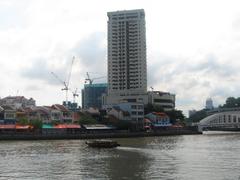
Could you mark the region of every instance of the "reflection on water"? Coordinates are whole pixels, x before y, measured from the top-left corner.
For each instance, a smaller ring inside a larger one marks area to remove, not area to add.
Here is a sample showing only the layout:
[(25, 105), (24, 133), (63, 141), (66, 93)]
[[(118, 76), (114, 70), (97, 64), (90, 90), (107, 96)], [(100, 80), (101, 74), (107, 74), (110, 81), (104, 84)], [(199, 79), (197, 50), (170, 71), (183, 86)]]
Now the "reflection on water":
[(111, 157), (107, 163), (107, 167), (108, 177), (111, 179), (127, 179), (125, 178), (133, 179), (137, 179), (141, 180), (142, 179), (146, 179), (145, 175), (147, 170), (148, 170), (149, 164), (151, 158), (145, 155), (145, 154), (138, 151), (129, 151), (125, 149), (119, 149), (117, 153), (117, 155), (112, 158)]
[(184, 136), (159, 137), (116, 139), (122, 146), (115, 149), (94, 149), (86, 147), (84, 140), (39, 141), (0, 141), (0, 179), (141, 179), (208, 179), (212, 180), (227, 179), (237, 179), (240, 175), (240, 134), (232, 135), (206, 135)]

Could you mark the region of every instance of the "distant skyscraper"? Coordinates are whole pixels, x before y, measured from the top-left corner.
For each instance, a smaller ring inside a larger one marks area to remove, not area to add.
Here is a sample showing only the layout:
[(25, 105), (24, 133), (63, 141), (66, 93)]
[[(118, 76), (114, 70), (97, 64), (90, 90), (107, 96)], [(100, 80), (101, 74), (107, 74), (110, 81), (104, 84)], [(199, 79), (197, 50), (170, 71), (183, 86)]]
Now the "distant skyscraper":
[(147, 83), (146, 60), (146, 44), (145, 21), (145, 13), (143, 9), (137, 10), (126, 10), (122, 11), (108, 12), (108, 95), (129, 95), (139, 93), (147, 93)]
[(204, 108), (209, 109), (213, 109), (214, 107), (213, 106), (213, 102), (211, 98), (208, 98), (206, 101), (206, 107)]

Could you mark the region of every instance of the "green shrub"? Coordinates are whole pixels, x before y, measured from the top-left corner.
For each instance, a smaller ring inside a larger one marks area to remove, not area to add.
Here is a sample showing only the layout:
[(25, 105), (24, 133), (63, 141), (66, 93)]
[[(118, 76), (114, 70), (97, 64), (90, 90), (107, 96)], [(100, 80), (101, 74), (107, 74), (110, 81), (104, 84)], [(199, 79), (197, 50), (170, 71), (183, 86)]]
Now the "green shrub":
[(37, 119), (32, 120), (30, 121), (30, 125), (31, 125), (36, 129), (41, 129), (42, 128), (42, 124), (43, 124), (41, 120)]
[(79, 124), (96, 124), (97, 123), (96, 119), (95, 119), (89, 115), (85, 114), (84, 114), (80, 117), (79, 122)]

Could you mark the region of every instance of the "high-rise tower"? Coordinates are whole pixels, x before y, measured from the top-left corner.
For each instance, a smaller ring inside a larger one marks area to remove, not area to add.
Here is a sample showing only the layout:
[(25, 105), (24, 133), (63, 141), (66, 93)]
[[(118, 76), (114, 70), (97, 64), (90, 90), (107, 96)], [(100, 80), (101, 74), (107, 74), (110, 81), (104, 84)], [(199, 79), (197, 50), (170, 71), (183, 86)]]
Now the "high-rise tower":
[(145, 21), (145, 13), (143, 9), (137, 10), (126, 10), (122, 11), (108, 12), (108, 95), (122, 95), (141, 94), (147, 92), (147, 81), (146, 58), (146, 44)]
[[(174, 109), (175, 105), (175, 95), (167, 92), (155, 91), (147, 91), (147, 74), (146, 51), (146, 38), (145, 17), (145, 13), (143, 9), (136, 10), (126, 10), (122, 11), (108, 12), (108, 82), (108, 92), (102, 96), (102, 107), (108, 110), (120, 103), (128, 103), (129, 107), (135, 107), (136, 103), (142, 104), (146, 106), (149, 104), (161, 106), (165, 111), (170, 111)], [(133, 113), (132, 116), (134, 121), (142, 122), (142, 120), (136, 120)]]
[(205, 108), (210, 110), (211, 109), (215, 108), (214, 107), (213, 104), (213, 100), (211, 98), (207, 98), (206, 103), (206, 104)]

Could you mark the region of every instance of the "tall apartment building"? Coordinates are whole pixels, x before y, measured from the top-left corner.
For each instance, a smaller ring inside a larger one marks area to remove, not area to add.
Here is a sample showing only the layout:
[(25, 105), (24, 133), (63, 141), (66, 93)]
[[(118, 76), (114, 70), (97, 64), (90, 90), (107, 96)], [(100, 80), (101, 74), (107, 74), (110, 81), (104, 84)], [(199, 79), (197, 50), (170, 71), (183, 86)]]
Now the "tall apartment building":
[(143, 9), (137, 10), (126, 10), (122, 11), (108, 12), (108, 77), (108, 95), (126, 95), (146, 93), (147, 91), (147, 81), (146, 58), (146, 44), (145, 21), (145, 13)]
[(102, 102), (103, 108), (108, 109), (118, 104), (125, 103), (141, 103), (146, 106), (146, 105), (151, 104), (158, 105), (164, 108), (164, 110), (169, 111), (175, 108), (175, 95), (166, 92), (154, 91), (147, 92), (147, 74), (146, 51), (146, 40), (145, 17), (145, 13), (143, 9), (136, 10), (126, 10), (122, 11), (108, 12), (108, 82), (108, 90), (107, 94), (103, 95)]

